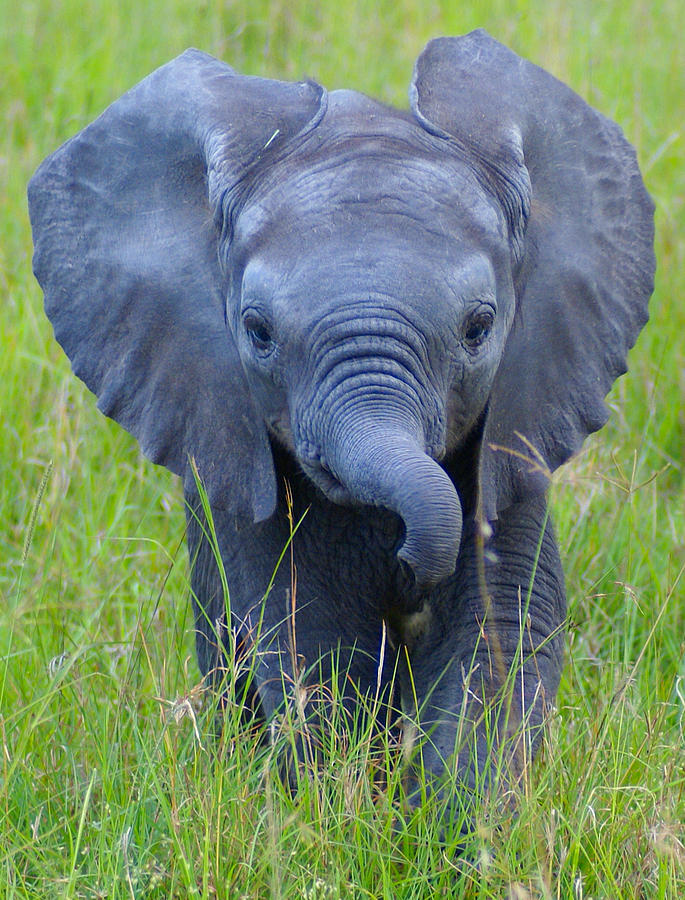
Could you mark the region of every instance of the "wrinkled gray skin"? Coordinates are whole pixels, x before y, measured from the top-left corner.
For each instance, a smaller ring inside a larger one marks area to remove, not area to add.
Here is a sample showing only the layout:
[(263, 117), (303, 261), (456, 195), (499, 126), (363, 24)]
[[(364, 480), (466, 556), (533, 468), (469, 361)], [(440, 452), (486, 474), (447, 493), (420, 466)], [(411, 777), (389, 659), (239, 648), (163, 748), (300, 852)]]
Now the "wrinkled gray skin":
[[(430, 783), (460, 803), (478, 788), (476, 775), (506, 738), (514, 776), (533, 752), (546, 708), (554, 699), (560, 672), (565, 604), (562, 570), (546, 508), (546, 478), (607, 418), (603, 400), (645, 320), (653, 273), (652, 205), (643, 187), (632, 150), (617, 128), (552, 77), (480, 32), (432, 41), (416, 63), (408, 113), (388, 108), (357, 93), (244, 77), (204, 54), (191, 50), (144, 80), (42, 164), (29, 188), (37, 273), (57, 338), (104, 411), (136, 435), (147, 455), (184, 477), (200, 668), (204, 674), (255, 659), (249, 699), (267, 721), (279, 713), (290, 685), (330, 680), (332, 659), (348, 706), (380, 688), (387, 703), (394, 672), (404, 712), (428, 735), (422, 761)], [(207, 540), (190, 458), (207, 488), (231, 598), (228, 612), (217, 566)], [(297, 574), (293, 646), (290, 564), (282, 564), (264, 597), (290, 532), (286, 485), (299, 526), (292, 545)], [(483, 703), (492, 701), (496, 729), (483, 724)], [(311, 711), (325, 728), (325, 708)]]

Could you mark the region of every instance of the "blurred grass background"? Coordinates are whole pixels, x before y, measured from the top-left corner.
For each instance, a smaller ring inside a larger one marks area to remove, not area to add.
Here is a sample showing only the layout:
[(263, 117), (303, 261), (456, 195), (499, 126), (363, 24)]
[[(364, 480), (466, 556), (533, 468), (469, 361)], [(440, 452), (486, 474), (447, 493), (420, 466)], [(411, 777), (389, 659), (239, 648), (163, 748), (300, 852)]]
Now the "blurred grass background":
[[(685, 63), (680, 2), (504, 0), (458, 3), (405, 0), (178, 2), (0, 0), (0, 515), (0, 897), (679, 897), (685, 895), (685, 478), (685, 134)], [(135, 82), (188, 46), (198, 46), (246, 73), (289, 79), (312, 77), (329, 88), (351, 87), (403, 106), (414, 60), (429, 37), (482, 28), (555, 74), (621, 126), (636, 146), (648, 188), (657, 203), (657, 284), (648, 325), (630, 356), (630, 371), (610, 394), (611, 422), (555, 480), (552, 501), (569, 593), (568, 657), (555, 716), (517, 821), (493, 830), (484, 811), (477, 849), (478, 869), (456, 868), (427, 812), (402, 838), (393, 831), (391, 774), (385, 794), (374, 789), (369, 758), (347, 748), (330, 766), (339, 775), (355, 759), (354, 775), (307, 787), (296, 801), (284, 797), (254, 742), (237, 734), (224, 765), (214, 767), (192, 724), (199, 693), (187, 589), (181, 494), (173, 476), (143, 461), (132, 439), (96, 412), (94, 400), (73, 376), (42, 312), (42, 298), (31, 274), (31, 244), (25, 197), (25, 184), (40, 160)]]

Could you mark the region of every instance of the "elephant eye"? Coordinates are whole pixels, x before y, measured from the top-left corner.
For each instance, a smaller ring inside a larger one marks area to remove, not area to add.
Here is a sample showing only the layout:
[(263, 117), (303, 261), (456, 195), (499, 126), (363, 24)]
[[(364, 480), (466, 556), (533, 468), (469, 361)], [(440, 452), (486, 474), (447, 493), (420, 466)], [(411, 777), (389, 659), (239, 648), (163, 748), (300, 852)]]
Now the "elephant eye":
[(249, 313), (244, 316), (243, 323), (246, 332), (255, 350), (261, 355), (268, 355), (274, 348), (274, 341), (268, 325), (262, 317), (253, 313)]
[(490, 333), (494, 323), (494, 312), (490, 309), (481, 309), (467, 318), (463, 333), (464, 337), (464, 341), (469, 349), (475, 349), (482, 345), (487, 339)]

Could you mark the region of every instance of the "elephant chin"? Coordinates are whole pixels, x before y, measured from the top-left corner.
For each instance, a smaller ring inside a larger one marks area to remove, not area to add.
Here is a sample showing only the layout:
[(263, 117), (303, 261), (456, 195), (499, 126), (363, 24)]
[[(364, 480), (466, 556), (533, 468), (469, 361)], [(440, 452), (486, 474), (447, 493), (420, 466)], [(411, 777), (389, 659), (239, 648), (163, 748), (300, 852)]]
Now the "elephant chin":
[(325, 447), (326, 466), (320, 468), (315, 479), (329, 499), (338, 503), (356, 502), (388, 509), (400, 517), (405, 527), (404, 541), (397, 553), (398, 558), (408, 565), (419, 589), (426, 589), (454, 573), (460, 545), (462, 526), (462, 506), (455, 487), (442, 467), (422, 450), (415, 438), (405, 431), (380, 427), (374, 423), (362, 423), (353, 428), (338, 429), (344, 438)]

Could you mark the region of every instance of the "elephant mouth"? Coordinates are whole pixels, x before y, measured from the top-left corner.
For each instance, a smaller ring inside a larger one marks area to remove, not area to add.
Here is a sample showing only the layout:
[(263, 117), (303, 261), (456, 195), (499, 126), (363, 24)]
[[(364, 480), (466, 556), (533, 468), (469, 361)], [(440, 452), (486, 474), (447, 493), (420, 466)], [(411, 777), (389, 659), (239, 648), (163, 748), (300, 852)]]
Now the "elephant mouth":
[(318, 459), (314, 460), (300, 460), (301, 466), (307, 476), (329, 501), (337, 505), (351, 506), (359, 503), (348, 489), (337, 477), (325, 461)]

